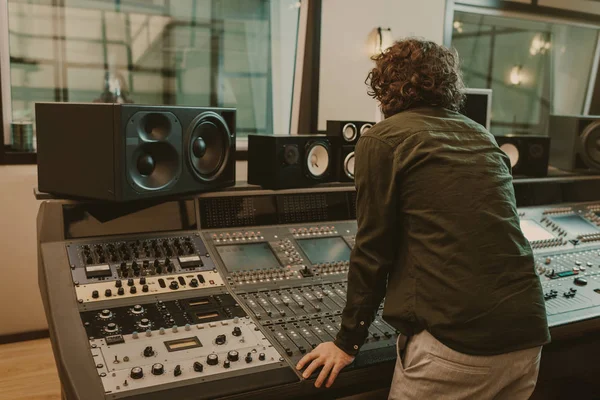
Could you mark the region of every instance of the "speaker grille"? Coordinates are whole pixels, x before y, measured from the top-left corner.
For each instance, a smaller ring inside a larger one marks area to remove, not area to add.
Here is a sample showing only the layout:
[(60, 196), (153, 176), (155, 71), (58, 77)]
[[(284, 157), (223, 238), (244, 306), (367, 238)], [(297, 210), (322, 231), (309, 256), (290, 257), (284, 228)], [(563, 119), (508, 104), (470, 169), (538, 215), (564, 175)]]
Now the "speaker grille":
[(230, 156), (231, 134), (225, 120), (218, 114), (211, 111), (207, 111), (196, 117), (192, 122), (189, 129), (188, 156), (189, 161), (192, 167), (192, 172), (196, 178), (202, 181), (213, 181), (219, 177), (223, 172)]

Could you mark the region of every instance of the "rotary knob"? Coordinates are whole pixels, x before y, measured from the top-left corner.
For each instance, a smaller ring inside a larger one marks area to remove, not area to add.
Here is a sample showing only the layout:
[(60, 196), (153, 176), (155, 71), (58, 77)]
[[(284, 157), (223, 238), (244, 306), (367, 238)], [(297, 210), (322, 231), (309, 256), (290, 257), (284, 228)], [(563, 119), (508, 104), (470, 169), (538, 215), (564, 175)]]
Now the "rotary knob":
[(260, 353), (259, 355), (259, 359), (260, 361), (264, 361), (266, 358), (265, 353)]
[(150, 320), (146, 318), (144, 318), (139, 322), (140, 327), (144, 328), (148, 328), (150, 325)]
[(96, 299), (99, 298), (99, 292), (96, 290), (95, 289), (92, 293), (92, 298)]
[(135, 367), (131, 369), (130, 376), (133, 379), (141, 379), (143, 376), (143, 369), (140, 367)]
[(149, 288), (147, 284), (144, 284), (142, 287), (142, 292), (148, 292), (149, 290)]
[(252, 360), (252, 356), (251, 352), (248, 352), (245, 358), (246, 363), (251, 363), (253, 359)]
[(218, 355), (216, 354), (209, 354), (207, 357), (207, 364), (213, 366), (218, 364), (219, 362)]
[(199, 372), (203, 372), (203, 364), (202, 364), (199, 362), (194, 362), (193, 367), (194, 371)]
[(226, 369), (230, 368), (230, 362), (229, 360), (225, 360), (223, 363), (223, 367)]
[(137, 288), (134, 286), (133, 285), (130, 289), (130, 293), (132, 294), (136, 294), (137, 292)]
[(234, 362), (239, 360), (239, 354), (237, 351), (233, 350), (232, 350), (228, 352), (227, 359), (230, 361)]
[(198, 280), (195, 278), (194, 278), (190, 280), (190, 286), (193, 287), (198, 287), (199, 283), (198, 285)]
[(181, 367), (180, 365), (176, 365), (175, 369), (174, 370), (174, 376), (176, 376), (176, 377), (181, 375), (182, 374)]
[(148, 346), (144, 349), (143, 353), (144, 357), (151, 357), (155, 355), (155, 353), (152, 347), (153, 346)]
[(106, 326), (105, 331), (108, 333), (112, 333), (117, 331), (118, 330), (118, 326), (114, 323), (110, 323)]
[(121, 280), (116, 280), (115, 283), (115, 287), (119, 288), (123, 285), (122, 284)]
[(177, 281), (172, 281), (169, 286), (169, 288), (173, 290), (177, 290), (179, 287), (179, 285)]
[(102, 310), (99, 315), (100, 315), (100, 318), (104, 319), (108, 319), (112, 317), (112, 312), (110, 310), (106, 309), (104, 310)]
[(129, 286), (133, 286), (134, 285), (134, 281), (133, 278), (129, 278), (127, 281), (127, 285)]
[(112, 295), (112, 290), (110, 289), (106, 289), (105, 292), (105, 297), (111, 297)]
[(232, 334), (232, 335), (237, 337), (242, 335), (242, 333), (240, 327), (234, 327)]
[(118, 290), (118, 292), (117, 292), (119, 296), (120, 296), (124, 295), (125, 291), (124, 293), (124, 289), (123, 287), (119, 287)]
[(132, 312), (136, 314), (140, 314), (144, 312), (144, 308), (140, 305), (134, 305), (133, 309), (132, 307)]
[(164, 372), (164, 368), (163, 364), (159, 363), (157, 363), (152, 365), (152, 369), (151, 371), (153, 375), (162, 375)]
[(216, 337), (215, 342), (218, 345), (222, 345), (226, 343), (226, 335), (222, 334)]

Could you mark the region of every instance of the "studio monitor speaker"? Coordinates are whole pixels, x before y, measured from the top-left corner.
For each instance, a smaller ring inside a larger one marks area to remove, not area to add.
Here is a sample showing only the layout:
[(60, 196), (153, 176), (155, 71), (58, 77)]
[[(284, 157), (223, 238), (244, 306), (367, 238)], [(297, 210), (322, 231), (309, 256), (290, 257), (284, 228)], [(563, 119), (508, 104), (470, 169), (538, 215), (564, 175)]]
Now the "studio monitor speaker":
[(551, 140), (550, 161), (550, 165), (557, 168), (568, 171), (585, 170), (591, 170), (600, 171), (600, 116), (570, 116), (550, 115), (548, 133)]
[(36, 103), (36, 117), (38, 148), (38, 186), (40, 191), (60, 195), (110, 201), (127, 201), (205, 191), (233, 185), (235, 181), (235, 145), (236, 109), (169, 106), (151, 106), (127, 104)]
[(510, 160), (512, 169), (512, 175), (517, 176), (542, 177), (547, 175), (548, 167), (550, 138), (542, 136), (518, 135), (508, 135), (506, 136), (496, 136), (495, 138), (499, 146), (508, 156)]
[(341, 182), (354, 182), (354, 149), (358, 139), (370, 129), (374, 124), (374, 122), (356, 121), (327, 121), (327, 135), (331, 137), (334, 146), (333, 155), (333, 161), (335, 165), (334, 171), (335, 175), (335, 180)]
[(357, 121), (335, 121), (327, 120), (327, 135), (341, 138), (344, 145), (355, 145), (360, 137), (362, 135), (368, 131), (374, 124), (373, 122)]
[(327, 136), (321, 135), (284, 136), (270, 135), (248, 135), (248, 183), (258, 185), (270, 189), (279, 189), (309, 187), (319, 183), (330, 182), (334, 180), (332, 156), (333, 149), (331, 140)]

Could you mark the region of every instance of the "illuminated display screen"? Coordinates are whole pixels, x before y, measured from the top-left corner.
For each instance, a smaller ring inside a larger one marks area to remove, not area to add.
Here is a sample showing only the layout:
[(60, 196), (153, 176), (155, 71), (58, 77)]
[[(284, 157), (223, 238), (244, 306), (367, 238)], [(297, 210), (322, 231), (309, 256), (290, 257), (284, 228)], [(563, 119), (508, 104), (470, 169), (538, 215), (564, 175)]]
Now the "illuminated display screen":
[(579, 215), (564, 215), (562, 216), (553, 216), (551, 219), (562, 228), (571, 233), (581, 235), (598, 233), (597, 228)]
[(197, 337), (191, 337), (170, 341), (163, 342), (169, 352), (184, 350), (193, 348), (202, 347), (201, 343)]
[(329, 237), (327, 238), (305, 239), (297, 240), (298, 243), (303, 251), (309, 259), (312, 264), (341, 261), (348, 261), (350, 258), (351, 249), (341, 237)]
[(280, 263), (275, 256), (267, 243), (255, 243), (253, 244), (234, 245), (222, 246), (218, 246), (217, 249), (227, 269), (231, 272), (243, 270), (263, 269), (265, 268), (269, 269), (281, 267)]
[(524, 235), (529, 242), (544, 240), (553, 239), (554, 235), (547, 231), (534, 221), (525, 219), (520, 221), (520, 227)]

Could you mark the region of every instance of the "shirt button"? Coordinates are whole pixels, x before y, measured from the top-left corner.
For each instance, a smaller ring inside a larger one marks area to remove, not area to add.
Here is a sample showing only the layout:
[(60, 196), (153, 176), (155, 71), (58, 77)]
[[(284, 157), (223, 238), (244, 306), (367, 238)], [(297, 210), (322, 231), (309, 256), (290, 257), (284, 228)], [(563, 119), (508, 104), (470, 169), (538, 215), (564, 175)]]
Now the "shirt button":
[(356, 350), (358, 350), (358, 345), (354, 345), (353, 348)]

